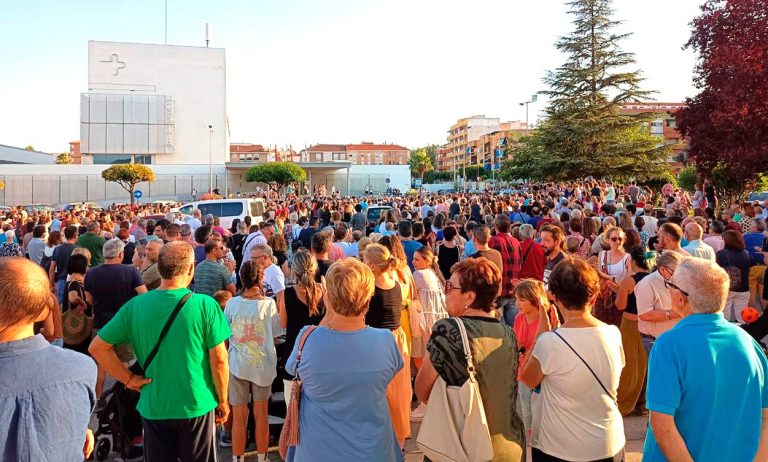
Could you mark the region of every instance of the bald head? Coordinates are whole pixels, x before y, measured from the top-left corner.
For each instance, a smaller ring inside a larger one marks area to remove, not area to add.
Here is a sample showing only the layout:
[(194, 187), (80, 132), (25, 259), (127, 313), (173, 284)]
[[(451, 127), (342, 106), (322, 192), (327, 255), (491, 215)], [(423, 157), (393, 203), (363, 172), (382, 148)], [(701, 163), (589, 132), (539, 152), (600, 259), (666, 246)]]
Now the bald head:
[(194, 272), (193, 266), (194, 264), (194, 253), (193, 249), (188, 243), (180, 241), (175, 241), (162, 246), (159, 251), (158, 266), (158, 270), (163, 280), (171, 280), (186, 276), (191, 277)]
[(684, 229), (685, 231), (686, 239), (689, 241), (700, 240), (703, 235), (703, 230), (701, 226), (694, 222), (686, 224)]
[(21, 324), (32, 324), (53, 300), (49, 287), (48, 277), (40, 266), (27, 259), (6, 257), (0, 259), (0, 331), (4, 330), (9, 327)]

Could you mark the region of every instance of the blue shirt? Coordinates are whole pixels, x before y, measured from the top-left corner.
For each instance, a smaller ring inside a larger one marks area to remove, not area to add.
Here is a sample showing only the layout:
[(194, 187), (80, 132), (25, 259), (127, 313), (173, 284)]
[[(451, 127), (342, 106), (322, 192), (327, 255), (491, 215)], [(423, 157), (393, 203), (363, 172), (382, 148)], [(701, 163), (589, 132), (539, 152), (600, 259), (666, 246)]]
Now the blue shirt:
[(413, 264), (413, 260), (416, 250), (424, 246), (422, 244), (416, 241), (412, 240), (402, 240), (401, 242), (403, 246), (405, 253), (407, 257), (407, 263), (412, 272), (415, 271)]
[(473, 240), (468, 240), (465, 245), (464, 248), (464, 258), (468, 258), (472, 255), (477, 252)]
[[(308, 336), (298, 371), (303, 382), (300, 413), (300, 444), (289, 448), (287, 462), (354, 460), (377, 462), (403, 461), (403, 455), (399, 447), (392, 424), (386, 396), (387, 385), (403, 366), (403, 361), (392, 333), (387, 330), (368, 327), (357, 331), (336, 331), (321, 327)], [(298, 339), (286, 365), (286, 372), (296, 374), (296, 356), (299, 343)], [(305, 332), (303, 328), (298, 338)]]
[[(717, 461), (742, 461), (753, 460), (759, 444), (763, 408), (768, 408), (768, 388), (766, 384), (767, 361), (759, 345), (742, 329), (726, 321), (721, 313), (690, 315), (679, 321), (674, 328), (659, 336), (651, 350), (647, 391), (647, 406), (651, 411), (674, 416), (675, 423), (693, 459), (698, 462)], [(649, 426), (644, 447), (644, 462), (666, 461)]]
[(0, 460), (19, 462), (64, 461), (82, 461), (85, 437), (95, 399), (96, 365), (88, 356), (51, 345), (40, 335), (0, 344), (0, 419)]

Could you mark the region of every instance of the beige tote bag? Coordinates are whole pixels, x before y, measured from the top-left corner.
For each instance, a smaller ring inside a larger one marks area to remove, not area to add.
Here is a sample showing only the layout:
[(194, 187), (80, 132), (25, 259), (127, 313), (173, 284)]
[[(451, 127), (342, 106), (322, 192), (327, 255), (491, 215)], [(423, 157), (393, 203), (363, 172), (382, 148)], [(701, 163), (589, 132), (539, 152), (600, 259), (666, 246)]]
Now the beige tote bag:
[(447, 386), (444, 380), (438, 376), (430, 394), (429, 400), (417, 439), (417, 444), (426, 456), (434, 462), (486, 462), (493, 459), (493, 448), (472, 357), (472, 352), (463, 321), (459, 318), (455, 318), (461, 335), (462, 345), (467, 361), (469, 378), (461, 387)]

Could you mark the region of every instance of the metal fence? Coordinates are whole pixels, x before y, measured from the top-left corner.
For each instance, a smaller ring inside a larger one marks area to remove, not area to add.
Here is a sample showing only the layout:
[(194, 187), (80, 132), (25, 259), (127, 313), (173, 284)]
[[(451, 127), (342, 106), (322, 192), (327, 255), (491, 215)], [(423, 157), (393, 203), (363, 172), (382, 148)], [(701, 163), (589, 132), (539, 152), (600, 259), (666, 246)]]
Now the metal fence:
[[(0, 190), (0, 204), (8, 206), (35, 204), (47, 204), (58, 205), (74, 202), (86, 201), (100, 203), (114, 202), (125, 203), (130, 201), (128, 193), (117, 184), (103, 180), (100, 175), (64, 175), (60, 176), (50, 175), (0, 175), (0, 179), (4, 182), (5, 188)], [(138, 184), (136, 189), (143, 192), (141, 202), (168, 199), (186, 200), (192, 198), (194, 191), (199, 195), (209, 190), (209, 175), (181, 174), (177, 175), (157, 174), (155, 182)], [(219, 188), (223, 194), (225, 186), (225, 174), (214, 176), (214, 188)]]

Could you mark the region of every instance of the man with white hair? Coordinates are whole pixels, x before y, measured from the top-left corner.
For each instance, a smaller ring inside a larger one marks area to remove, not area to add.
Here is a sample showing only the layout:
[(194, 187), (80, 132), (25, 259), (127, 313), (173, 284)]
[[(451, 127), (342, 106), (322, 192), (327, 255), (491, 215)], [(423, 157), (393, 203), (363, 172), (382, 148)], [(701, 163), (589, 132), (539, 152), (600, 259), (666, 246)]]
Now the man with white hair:
[(677, 267), (670, 281), (665, 281), (670, 293), (672, 307), (682, 318), (675, 327), (657, 339), (650, 356), (647, 392), (647, 406), (651, 413), (644, 449), (643, 461), (747, 461), (768, 459), (768, 384), (766, 378), (768, 363), (760, 345), (741, 328), (726, 321), (722, 314), (729, 290), (729, 277), (721, 267), (708, 260), (686, 257)]
[(274, 261), (272, 248), (266, 244), (259, 244), (252, 247), (250, 254), (250, 258), (258, 264), (263, 270), (263, 283), (264, 293), (266, 296), (276, 298), (280, 292), (285, 291), (285, 277), (281, 269), (276, 265)]
[[(96, 333), (113, 318), (124, 304), (136, 295), (146, 293), (147, 289), (139, 271), (133, 266), (122, 264), (124, 255), (123, 251), (125, 244), (120, 240), (109, 240), (104, 243), (103, 248), (104, 264), (87, 271), (84, 282), (86, 302), (93, 306), (93, 326)], [(134, 359), (133, 352), (129, 344), (120, 344), (115, 346), (115, 351), (122, 362), (129, 363)], [(106, 376), (105, 370), (99, 367), (96, 388), (96, 397), (101, 397)], [(100, 398), (99, 405), (103, 407), (104, 403)]]
[(714, 262), (716, 257), (714, 249), (702, 241), (703, 234), (703, 230), (700, 225), (694, 222), (691, 222), (685, 225), (684, 232), (685, 238), (688, 243), (683, 249), (688, 252), (691, 256), (708, 260)]
[(665, 252), (658, 257), (656, 271), (639, 281), (634, 289), (638, 318), (638, 327), (644, 347), (647, 353), (651, 351), (656, 339), (661, 335), (674, 327), (680, 319), (679, 315), (671, 309), (671, 299), (669, 291), (664, 283), (671, 278), (677, 266), (683, 258), (681, 254), (674, 252)]

